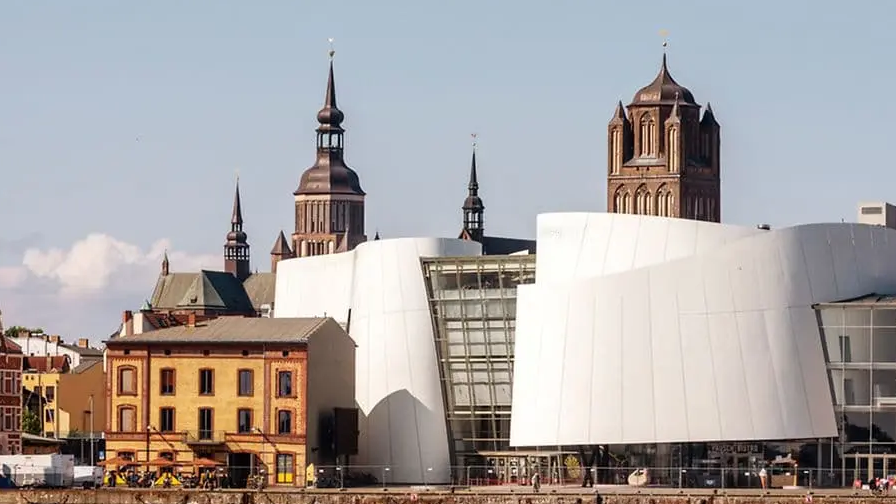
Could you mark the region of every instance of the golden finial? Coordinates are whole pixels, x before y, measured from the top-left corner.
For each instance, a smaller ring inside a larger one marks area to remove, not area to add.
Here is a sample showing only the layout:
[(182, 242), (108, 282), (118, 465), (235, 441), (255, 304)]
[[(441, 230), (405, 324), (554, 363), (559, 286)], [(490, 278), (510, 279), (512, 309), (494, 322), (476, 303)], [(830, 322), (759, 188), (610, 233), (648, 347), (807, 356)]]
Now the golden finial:
[(472, 145), (474, 149), (477, 147), (477, 140), (478, 134), (476, 133), (472, 133), (471, 135), (472, 141)]
[(664, 29), (660, 29), (659, 33), (663, 40), (662, 45), (664, 53), (668, 45), (668, 30)]
[(335, 54), (334, 43), (334, 38), (330, 37), (332, 38), (328, 38), (329, 48), (328, 54), (330, 59), (331, 60), (332, 60)]

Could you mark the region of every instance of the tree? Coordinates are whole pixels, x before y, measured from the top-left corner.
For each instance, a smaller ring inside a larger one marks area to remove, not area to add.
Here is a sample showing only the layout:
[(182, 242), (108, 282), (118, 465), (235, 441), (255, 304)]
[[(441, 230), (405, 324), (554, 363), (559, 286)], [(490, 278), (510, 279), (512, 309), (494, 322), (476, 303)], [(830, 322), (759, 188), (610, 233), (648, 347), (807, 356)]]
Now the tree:
[(41, 435), (42, 428), (40, 418), (37, 413), (28, 408), (24, 408), (22, 416), (22, 431), (29, 434), (36, 435)]
[(43, 328), (30, 328), (22, 326), (11, 326), (4, 331), (4, 336), (8, 338), (17, 337), (21, 331), (26, 331), (33, 334), (43, 334)]

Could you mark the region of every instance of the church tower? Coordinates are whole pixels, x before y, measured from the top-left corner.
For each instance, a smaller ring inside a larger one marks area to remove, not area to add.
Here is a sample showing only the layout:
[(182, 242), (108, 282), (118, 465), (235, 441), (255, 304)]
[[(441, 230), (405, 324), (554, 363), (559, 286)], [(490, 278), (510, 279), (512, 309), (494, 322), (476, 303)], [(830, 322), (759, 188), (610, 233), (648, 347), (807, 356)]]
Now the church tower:
[[(241, 209), (241, 201), (239, 187), (239, 181), (237, 180), (234, 199), (231, 223), (231, 230), (226, 237), (226, 242), (224, 246), (225, 271), (234, 275), (242, 282), (251, 275), (250, 262), (250, 247), (247, 241), (247, 235), (243, 230), (243, 219)], [(162, 267), (167, 272), (167, 253)]]
[(484, 204), (478, 193), (479, 189), (477, 173), (476, 152), (476, 146), (475, 135), (473, 135), (473, 151), (468, 186), (468, 194), (462, 206), (463, 216), (463, 228), (458, 238), (463, 239), (481, 242), (484, 235)]
[(358, 174), (344, 163), (344, 130), (342, 126), (344, 115), (337, 105), (333, 66), (333, 57), (335, 53), (331, 48), (328, 80), (324, 106), (317, 115), (319, 126), (317, 130), (317, 154), (315, 164), (304, 172), (295, 193), (295, 231), (292, 236), (294, 256), (303, 257), (349, 251), (365, 241), (365, 193), (361, 187)]
[(655, 79), (637, 92), (627, 109), (619, 102), (608, 125), (607, 212), (674, 217), (715, 222), (719, 222), (721, 214), (720, 185), (720, 128), (708, 103), (701, 117), (701, 106), (696, 102), (692, 93), (673, 79), (668, 69), (667, 58), (664, 52), (660, 70)]

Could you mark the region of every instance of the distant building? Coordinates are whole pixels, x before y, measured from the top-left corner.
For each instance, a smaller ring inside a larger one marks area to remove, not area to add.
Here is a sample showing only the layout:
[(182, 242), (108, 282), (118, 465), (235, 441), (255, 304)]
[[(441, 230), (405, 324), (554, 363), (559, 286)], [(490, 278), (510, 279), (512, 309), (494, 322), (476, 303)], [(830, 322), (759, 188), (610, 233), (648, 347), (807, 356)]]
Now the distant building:
[(191, 315), (186, 324), (136, 334), (128, 333), (107, 341), (106, 407), (111, 413), (105, 427), (107, 458), (120, 457), (142, 467), (162, 458), (190, 468), (200, 458), (210, 459), (226, 466), (236, 486), (244, 486), (249, 476), (264, 468), (272, 485), (304, 486), (305, 465), (314, 461), (320, 467), (347, 463), (347, 457), (357, 452), (357, 419), (354, 407), (355, 344), (338, 323), (329, 318), (286, 319), (225, 317), (199, 322)]
[(27, 357), (50, 357), (67, 356), (70, 367), (77, 367), (87, 361), (102, 359), (102, 350), (90, 346), (89, 340), (85, 338), (78, 339), (76, 343), (72, 344), (64, 342), (59, 335), (33, 334), (23, 330), (16, 336), (8, 339), (17, 344), (22, 350), (23, 355)]
[[(458, 239), (479, 242), (482, 246), (482, 254), (487, 255), (497, 255), (517, 253), (535, 253), (536, 240), (529, 240), (487, 236), (485, 232), (485, 205), (479, 193), (476, 152), (476, 144), (474, 143), (468, 183), (468, 193), (461, 208), (463, 213), (463, 224)], [(375, 239), (379, 239), (378, 234)]]
[(42, 435), (54, 438), (101, 438), (105, 419), (104, 397), (105, 393), (105, 378), (101, 359), (87, 359), (77, 366), (72, 366), (68, 355), (40, 357), (27, 356), (23, 358), (23, 384), (28, 402), (41, 419)]
[(0, 320), (0, 455), (15, 454), (22, 454), (22, 355), (21, 348), (3, 335), (3, 324)]
[(896, 229), (896, 207), (886, 202), (878, 202), (874, 203), (859, 203), (858, 210), (857, 222), (862, 224), (877, 225)]
[(695, 100), (691, 91), (676, 82), (669, 72), (665, 53), (660, 70), (652, 82), (638, 91), (627, 108), (619, 101), (608, 127), (607, 212), (662, 216), (720, 222), (721, 211), (720, 146), (720, 127), (709, 104), (705, 108), (701, 117), (701, 107)]

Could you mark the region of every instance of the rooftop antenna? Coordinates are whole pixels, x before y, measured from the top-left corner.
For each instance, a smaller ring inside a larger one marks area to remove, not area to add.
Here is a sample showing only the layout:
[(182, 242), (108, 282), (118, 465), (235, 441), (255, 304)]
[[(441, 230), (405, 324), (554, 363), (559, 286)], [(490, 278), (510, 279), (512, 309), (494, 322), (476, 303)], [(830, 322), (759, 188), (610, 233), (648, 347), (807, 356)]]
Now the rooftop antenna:
[(329, 47), (328, 56), (329, 54), (329, 59), (332, 61), (335, 54), (334, 43), (334, 38), (330, 37), (331, 38), (328, 38)]

